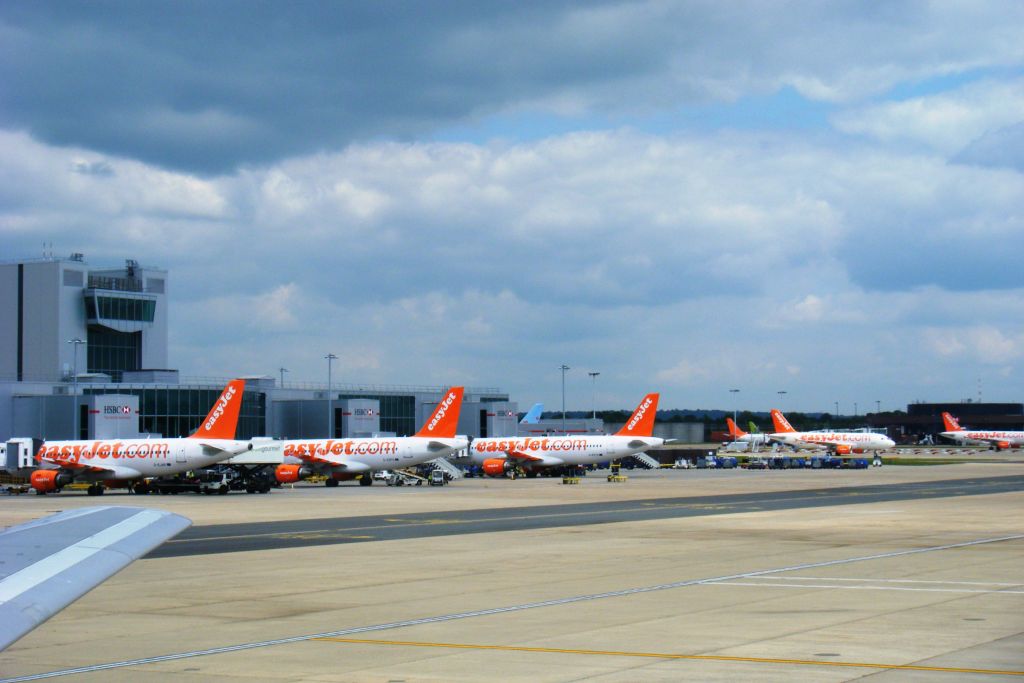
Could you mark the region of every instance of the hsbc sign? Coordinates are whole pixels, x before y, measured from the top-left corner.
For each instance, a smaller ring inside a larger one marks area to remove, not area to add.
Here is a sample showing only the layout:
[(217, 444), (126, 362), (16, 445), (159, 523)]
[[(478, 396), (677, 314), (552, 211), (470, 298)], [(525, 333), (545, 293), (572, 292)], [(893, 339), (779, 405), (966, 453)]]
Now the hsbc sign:
[(131, 415), (132, 411), (131, 407), (127, 405), (104, 405), (102, 411), (104, 415)]

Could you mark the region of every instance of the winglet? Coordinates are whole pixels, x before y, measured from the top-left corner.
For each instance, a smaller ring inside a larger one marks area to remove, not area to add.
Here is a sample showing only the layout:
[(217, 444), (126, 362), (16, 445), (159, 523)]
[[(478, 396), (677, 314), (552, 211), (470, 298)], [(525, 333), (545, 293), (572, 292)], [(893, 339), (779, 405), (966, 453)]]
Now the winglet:
[(731, 417), (726, 417), (726, 420), (729, 434), (735, 439), (747, 435), (747, 432), (745, 432), (738, 427)]
[(418, 437), (455, 438), (464, 391), (464, 387), (458, 386), (449, 389), (445, 396), (437, 405), (434, 412), (415, 435)]
[(964, 431), (957, 419), (947, 412), (942, 412), (941, 415), (944, 423), (945, 431)]
[(229, 382), (201, 425), (189, 438), (223, 439), (234, 439), (242, 400), (244, 392), (245, 380), (237, 379)]
[(634, 411), (629, 420), (615, 435), (619, 436), (652, 436), (660, 393), (651, 393), (646, 395)]
[(772, 408), (771, 415), (776, 432), (794, 432), (796, 431), (790, 424), (781, 411)]

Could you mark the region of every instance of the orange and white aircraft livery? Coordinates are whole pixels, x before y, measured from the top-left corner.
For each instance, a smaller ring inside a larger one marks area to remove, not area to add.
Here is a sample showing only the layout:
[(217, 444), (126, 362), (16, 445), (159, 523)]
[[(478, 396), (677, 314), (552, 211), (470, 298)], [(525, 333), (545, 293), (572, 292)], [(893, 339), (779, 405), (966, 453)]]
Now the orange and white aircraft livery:
[(539, 469), (555, 466), (597, 464), (632, 455), (665, 444), (665, 439), (652, 436), (659, 394), (647, 394), (634, 411), (628, 422), (615, 435), (524, 437), (492, 437), (475, 439), (470, 448), (472, 460), (481, 465), (484, 473), (493, 476), (515, 476), (516, 469), (522, 469), (530, 476), (535, 476)]
[(946, 411), (942, 414), (945, 430), (940, 435), (962, 444), (974, 443), (988, 445), (998, 451), (1004, 449), (1015, 448), (1024, 445), (1024, 431), (967, 430), (961, 427), (956, 418)]
[[(442, 457), (466, 448), (469, 441), (464, 437), (455, 437), (464, 391), (462, 386), (449, 389), (421, 429), (412, 437), (384, 437), (337, 439), (291, 440), (283, 442), (284, 463), (275, 468), (275, 476), (280, 483), (291, 483), (316, 475), (327, 475), (326, 486), (337, 486), (339, 481), (353, 479), (357, 475), (368, 474), (374, 470), (401, 469)], [(361, 476), (360, 485), (372, 485), (371, 476)]]
[[(40, 494), (58, 491), (77, 480), (90, 482), (89, 495), (101, 495), (105, 487), (145, 478), (175, 474), (212, 465), (252, 448), (250, 441), (235, 440), (235, 433), (245, 385), (245, 381), (236, 379), (228, 384), (198, 429), (187, 438), (45, 441), (35, 455), (41, 467), (31, 473), (31, 486)], [(135, 487), (138, 492), (146, 492), (145, 484)]]
[(815, 431), (799, 432), (794, 429), (779, 410), (773, 408), (771, 415), (776, 431), (769, 436), (771, 440), (795, 447), (805, 447), (825, 448), (831, 453), (838, 455), (848, 455), (852, 453), (863, 453), (870, 450), (874, 451), (892, 448), (896, 445), (893, 440), (883, 434), (866, 431)]

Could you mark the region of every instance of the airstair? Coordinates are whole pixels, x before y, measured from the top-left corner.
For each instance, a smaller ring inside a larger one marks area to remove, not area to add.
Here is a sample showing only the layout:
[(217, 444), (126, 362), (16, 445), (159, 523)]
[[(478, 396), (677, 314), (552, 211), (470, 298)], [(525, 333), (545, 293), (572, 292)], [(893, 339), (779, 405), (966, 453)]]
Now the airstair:
[(644, 453), (635, 453), (632, 457), (641, 465), (649, 469), (659, 469), (661, 465), (658, 460)]
[(449, 475), (453, 479), (458, 479), (463, 477), (463, 471), (444, 458), (438, 458), (429, 462), (426, 464), (434, 465), (435, 468), (443, 471)]

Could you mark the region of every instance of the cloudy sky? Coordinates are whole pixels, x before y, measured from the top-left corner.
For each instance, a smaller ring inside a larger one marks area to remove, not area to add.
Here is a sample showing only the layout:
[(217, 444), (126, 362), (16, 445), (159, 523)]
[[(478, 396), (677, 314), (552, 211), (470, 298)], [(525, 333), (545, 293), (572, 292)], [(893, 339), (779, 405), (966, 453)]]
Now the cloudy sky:
[(4, 259), (82, 251), (91, 265), (109, 266), (130, 258), (171, 270), (171, 364), (187, 375), (275, 374), (284, 365), (290, 380), (325, 380), (325, 353), (336, 352), (335, 377), (353, 383), (501, 386), (525, 407), (538, 399), (557, 409), (565, 362), (569, 409), (590, 409), (594, 370), (597, 408), (630, 408), (646, 391), (661, 390), (662, 406), (808, 410), (898, 408), (916, 400), (1000, 400), (1024, 401), (1024, 4), (1018, 2), (661, 2), (52, 2), (7, 0), (0, 9), (0, 244)]

